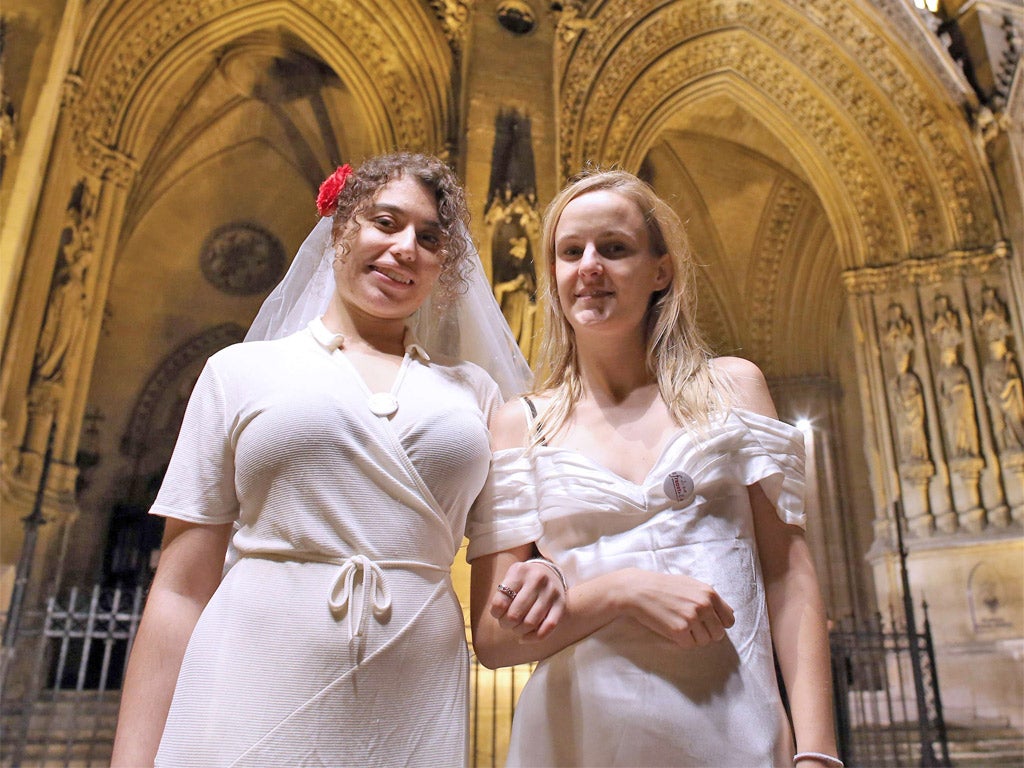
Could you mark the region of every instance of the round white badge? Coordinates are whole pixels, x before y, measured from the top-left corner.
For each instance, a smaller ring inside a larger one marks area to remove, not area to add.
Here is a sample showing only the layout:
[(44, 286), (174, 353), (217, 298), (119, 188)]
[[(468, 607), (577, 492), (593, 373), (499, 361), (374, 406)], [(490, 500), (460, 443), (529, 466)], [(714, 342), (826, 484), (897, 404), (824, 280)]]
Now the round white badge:
[(371, 395), (368, 400), (369, 409), (376, 415), (382, 417), (390, 416), (398, 410), (398, 401), (392, 394), (384, 392), (379, 392)]
[(670, 499), (687, 504), (693, 499), (695, 487), (693, 479), (686, 472), (676, 471), (672, 471), (665, 479), (663, 485), (663, 489), (665, 493)]

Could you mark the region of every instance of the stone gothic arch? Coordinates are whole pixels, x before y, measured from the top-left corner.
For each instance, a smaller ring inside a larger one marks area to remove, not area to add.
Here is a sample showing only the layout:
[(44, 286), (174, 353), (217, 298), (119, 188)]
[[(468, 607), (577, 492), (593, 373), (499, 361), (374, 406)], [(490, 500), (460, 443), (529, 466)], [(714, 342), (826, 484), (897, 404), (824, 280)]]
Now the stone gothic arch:
[(1001, 237), (983, 160), (962, 121), (951, 121), (948, 93), (956, 84), (939, 79), (933, 60), (922, 66), (925, 53), (906, 42), (924, 38), (913, 29), (892, 31), (876, 9), (862, 3), (718, 1), (656, 5), (612, 0), (601, 5), (595, 19), (619, 19), (619, 23), (597, 23), (568, 50), (559, 93), (562, 172), (568, 175), (586, 159), (637, 167), (665, 123), (707, 79), (726, 75), (739, 84), (743, 98), (796, 154), (813, 181), (840, 243), (839, 256), (844, 268), (943, 253), (954, 248), (989, 247)]
[[(344, 84), (344, 106), (361, 133), (351, 144), (352, 160), (398, 147), (447, 155), (456, 140), (454, 85), (459, 51), (448, 22), (416, 0), (341, 3), (228, 2), (124, 0), (115, 3), (79, 4), (66, 14), (75, 34), (67, 39), (72, 48), (32, 238), (25, 253), (22, 281), (6, 340), (3, 380), (4, 496), (28, 510), (40, 476), (51, 424), (55, 424), (49, 502), (56, 525), (38, 557), (53, 560), (60, 530), (79, 515), (81, 499), (75, 499), (76, 454), (98, 359), (117, 359), (119, 342), (110, 340), (111, 304), (123, 266), (145, 267), (145, 218), (170, 200), (158, 176), (169, 169), (169, 146), (188, 147), (180, 100), (193, 100), (209, 70), (201, 62), (240, 41), (267, 42), (310, 59)], [(84, 184), (93, 193), (89, 214), (90, 258), (82, 279), (84, 316), (75, 347), (64, 357), (59, 386), (40, 387), (33, 365), (36, 340), (48, 302), (55, 265), (60, 266), (61, 235), (37, 223), (64, 219), (74, 202), (73, 190)], [(307, 168), (319, 164), (325, 173), (336, 158), (325, 152), (286, 182), (284, 198), (313, 199), (316, 181)], [(232, 304), (227, 316), (206, 325), (251, 316), (259, 297)], [(137, 344), (127, 353), (147, 356), (133, 361), (143, 370), (167, 348), (144, 349)], [(290, 129), (315, 136), (317, 122), (300, 115), (290, 121)], [(301, 238), (288, 230), (279, 236), (293, 253)], [(152, 294), (156, 299), (177, 282), (172, 274)], [(113, 402), (128, 407), (135, 393), (118, 392)], [(308, 231), (309, 222), (296, 214), (295, 230)], [(50, 564), (47, 579), (60, 572), (62, 566)], [(180, 342), (172, 328), (164, 344)], [(194, 173), (192, 179), (217, 177), (211, 168), (207, 176)], [(201, 329), (187, 325), (178, 329), (187, 334)]]
[[(272, 0), (255, 4), (234, 0), (216, 3), (184, 0), (169, 4), (147, 1), (106, 4), (93, 20), (72, 66), (82, 86), (76, 110), (77, 138), (83, 157), (96, 159), (86, 146), (112, 148), (131, 158), (145, 141), (147, 118), (177, 70), (200, 52), (215, 49), (253, 30), (283, 28), (292, 32), (354, 89), (360, 108), (374, 127), (373, 150), (380, 152), (395, 146), (438, 151), (444, 148), (451, 134), (453, 56), (439, 23), (429, 18), (420, 3), (398, 0), (382, 3), (307, 3), (300, 5)], [(144, 23), (132, 23), (137, 16), (147, 17)], [(408, 19), (404, 24), (391, 23), (396, 19)]]

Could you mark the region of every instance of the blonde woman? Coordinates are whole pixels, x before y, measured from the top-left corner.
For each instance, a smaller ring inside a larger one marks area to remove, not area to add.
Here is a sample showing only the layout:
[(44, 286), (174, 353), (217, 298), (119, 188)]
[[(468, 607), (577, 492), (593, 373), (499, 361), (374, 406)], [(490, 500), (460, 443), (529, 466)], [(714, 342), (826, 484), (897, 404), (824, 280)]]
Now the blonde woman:
[[(601, 172), (580, 177), (558, 194), (546, 213), (540, 269), (547, 305), (541, 384), (529, 397), (507, 403), (491, 422), (494, 458), (488, 482), (471, 515), (472, 621), (475, 652), (489, 667), (541, 660), (517, 704), (508, 763), (515, 766), (781, 766), (836, 766), (825, 615), (812, 560), (803, 535), (803, 443), (800, 431), (779, 421), (764, 379), (756, 365), (738, 358), (712, 358), (695, 325), (692, 265), (680, 221), (646, 184), (627, 172)], [(535, 571), (522, 564), (539, 552), (561, 570), (569, 587), (566, 609), (560, 620), (533, 605)], [(789, 695), (796, 749), (776, 681), (773, 643)]]

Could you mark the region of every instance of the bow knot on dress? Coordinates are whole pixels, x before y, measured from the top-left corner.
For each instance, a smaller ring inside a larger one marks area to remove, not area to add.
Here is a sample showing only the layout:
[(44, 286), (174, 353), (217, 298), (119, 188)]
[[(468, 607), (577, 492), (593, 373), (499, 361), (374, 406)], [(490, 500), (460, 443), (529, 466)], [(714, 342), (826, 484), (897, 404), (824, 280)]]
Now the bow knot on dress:
[[(391, 607), (391, 596), (383, 569), (376, 563), (363, 555), (353, 555), (344, 561), (331, 586), (328, 603), (333, 614), (339, 616), (349, 612), (349, 641), (364, 635), (369, 614), (367, 606), (379, 621), (387, 617)], [(356, 587), (356, 577), (361, 573), (361, 587)]]

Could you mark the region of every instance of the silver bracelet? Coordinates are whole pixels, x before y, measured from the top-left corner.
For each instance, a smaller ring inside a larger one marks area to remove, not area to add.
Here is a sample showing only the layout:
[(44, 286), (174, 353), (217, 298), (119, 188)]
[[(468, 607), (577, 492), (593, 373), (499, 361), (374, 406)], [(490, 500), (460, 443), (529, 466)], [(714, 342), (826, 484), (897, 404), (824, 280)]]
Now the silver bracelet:
[(554, 571), (560, 580), (564, 592), (567, 592), (568, 589), (566, 580), (561, 570), (554, 562), (542, 557), (537, 557), (535, 558), (531, 558), (525, 561), (527, 563), (539, 563), (545, 565)]
[(821, 761), (834, 768), (845, 768), (843, 761), (837, 757), (818, 752), (808, 751), (797, 753), (793, 758), (793, 764), (795, 765), (800, 761), (807, 759), (813, 759)]

